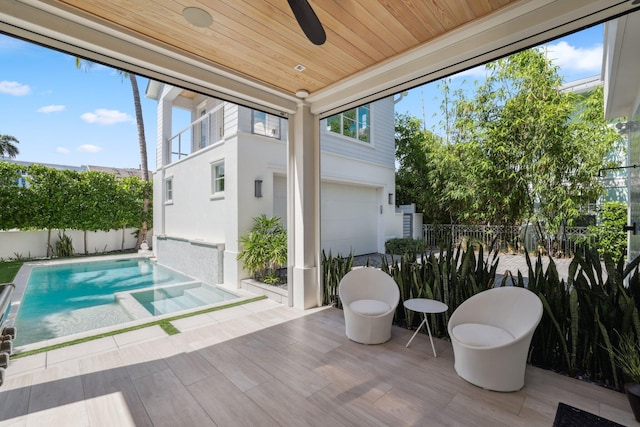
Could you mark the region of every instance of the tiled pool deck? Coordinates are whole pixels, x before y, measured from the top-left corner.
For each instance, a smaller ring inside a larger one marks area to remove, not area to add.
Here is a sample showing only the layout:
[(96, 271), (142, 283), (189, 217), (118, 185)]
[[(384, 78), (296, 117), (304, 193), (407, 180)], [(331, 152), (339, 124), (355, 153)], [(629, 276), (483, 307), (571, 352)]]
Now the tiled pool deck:
[[(130, 426), (134, 425), (173, 426), (352, 426), (400, 425), (449, 426), (552, 426), (558, 402), (562, 402), (625, 425), (637, 425), (624, 394), (533, 367), (527, 367), (525, 388), (515, 393), (498, 393), (480, 389), (459, 378), (453, 368), (453, 353), (449, 341), (435, 339), (438, 358), (433, 358), (426, 336), (418, 336), (409, 348), (404, 347), (413, 331), (394, 327), (390, 342), (374, 346), (356, 344), (345, 337), (342, 310), (325, 307), (302, 312), (267, 299), (178, 320), (171, 322), (181, 333), (169, 337), (158, 325), (13, 360), (7, 372), (6, 382), (0, 389), (0, 426)], [(522, 257), (502, 255), (499, 272), (527, 268)], [(560, 260), (557, 264), (561, 277), (570, 260)], [(239, 289), (245, 298), (253, 295)]]
[(382, 345), (368, 346), (351, 342), (345, 337), (342, 311), (334, 308), (318, 308), (302, 312), (268, 300), (261, 301), (174, 321), (181, 334), (168, 336), (158, 327), (151, 327), (15, 360), (9, 367), (6, 384), (0, 388), (0, 426), (132, 426), (373, 426), (390, 425), (509, 426), (552, 425), (558, 403), (563, 402), (625, 425), (636, 425), (624, 394), (533, 367), (527, 367), (526, 388), (514, 393), (496, 393), (480, 389), (467, 383), (455, 374), (450, 342), (435, 339), (438, 358), (433, 357), (425, 335), (418, 336), (409, 348), (404, 348), (412, 331), (393, 326), (392, 340)]

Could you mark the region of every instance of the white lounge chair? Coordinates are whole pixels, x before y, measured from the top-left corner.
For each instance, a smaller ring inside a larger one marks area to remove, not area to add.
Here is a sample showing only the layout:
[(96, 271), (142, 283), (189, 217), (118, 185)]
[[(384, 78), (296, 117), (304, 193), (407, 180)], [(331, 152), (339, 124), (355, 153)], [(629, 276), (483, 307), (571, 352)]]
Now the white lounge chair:
[(366, 344), (379, 344), (388, 341), (391, 336), (391, 327), (394, 315), (400, 296), (398, 287), (393, 278), (379, 269), (366, 267), (353, 270), (344, 276), (339, 285), (339, 296), (342, 302), (345, 319), (346, 333), (347, 337), (356, 342)]
[(455, 357), (455, 369), (459, 376), (473, 384), (489, 390), (506, 392), (520, 390), (524, 385), (525, 369), (528, 352), (533, 334), (542, 317), (543, 307), (537, 295), (527, 289), (518, 287), (500, 287), (478, 293), (462, 303), (453, 313), (447, 326)]

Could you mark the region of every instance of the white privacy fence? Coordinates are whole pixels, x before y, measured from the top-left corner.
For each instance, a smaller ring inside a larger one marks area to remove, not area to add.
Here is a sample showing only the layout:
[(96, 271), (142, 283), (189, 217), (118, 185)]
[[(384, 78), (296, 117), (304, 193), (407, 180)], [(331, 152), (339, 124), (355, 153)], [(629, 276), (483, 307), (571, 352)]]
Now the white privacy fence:
[[(26, 231), (11, 230), (9, 231), (0, 231), (0, 259), (33, 258), (44, 258), (47, 253), (47, 230)], [(132, 229), (119, 230), (87, 232), (87, 253), (93, 254), (120, 250), (124, 239), (124, 249), (134, 249), (138, 239), (132, 233), (138, 229)], [(75, 254), (84, 254), (84, 232), (77, 230), (65, 230), (66, 235), (71, 237)], [(54, 249), (58, 239), (58, 231), (61, 235), (63, 230), (51, 230), (51, 244)], [(151, 242), (151, 232), (147, 234), (148, 242)]]
[(576, 241), (587, 235), (587, 227), (567, 227), (560, 231), (557, 236), (549, 234), (542, 227), (542, 232), (533, 224), (518, 226), (463, 225), (441, 224), (423, 224), (423, 239), (428, 247), (437, 247), (451, 239), (454, 246), (467, 242), (478, 242), (489, 248), (492, 244), (495, 249), (510, 251), (517, 251), (521, 250), (534, 251), (542, 247), (549, 255), (572, 255), (576, 249)]

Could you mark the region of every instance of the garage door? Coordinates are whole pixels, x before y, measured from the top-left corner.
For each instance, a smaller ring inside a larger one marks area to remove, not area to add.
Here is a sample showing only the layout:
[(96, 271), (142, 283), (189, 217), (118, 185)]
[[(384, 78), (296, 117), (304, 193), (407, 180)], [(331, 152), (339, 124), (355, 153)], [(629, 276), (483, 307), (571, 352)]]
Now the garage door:
[(329, 183), (324, 182), (321, 188), (321, 240), (322, 248), (328, 253), (330, 249), (333, 255), (348, 255), (352, 250), (354, 255), (373, 253), (377, 251), (379, 204), (377, 200), (377, 192), (376, 188)]

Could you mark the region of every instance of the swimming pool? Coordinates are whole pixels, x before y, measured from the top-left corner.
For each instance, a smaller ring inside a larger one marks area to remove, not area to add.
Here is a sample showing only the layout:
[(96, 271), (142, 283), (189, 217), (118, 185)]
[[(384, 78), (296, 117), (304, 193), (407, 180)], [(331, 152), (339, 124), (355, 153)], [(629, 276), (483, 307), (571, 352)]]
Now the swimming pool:
[[(134, 258), (72, 263), (32, 267), (14, 324), (19, 331), (15, 345), (23, 345), (153, 316), (161, 315), (237, 298), (234, 294), (196, 281), (192, 278), (157, 264), (146, 258)], [(132, 292), (144, 290), (140, 296)], [(191, 289), (185, 298), (185, 291)]]

